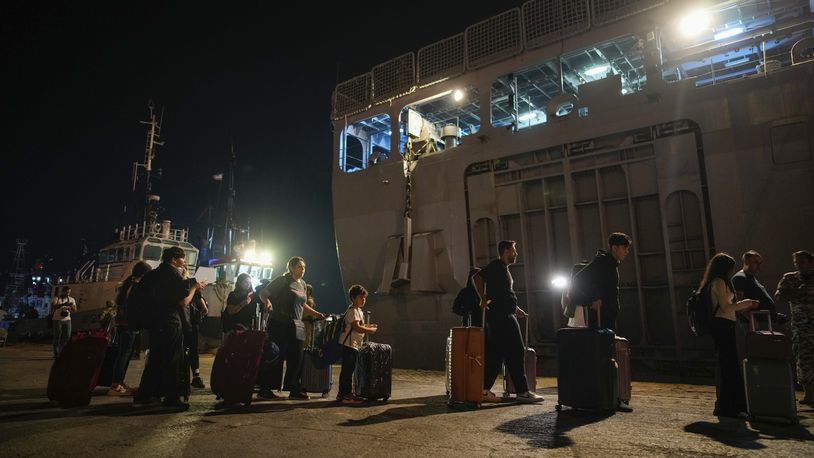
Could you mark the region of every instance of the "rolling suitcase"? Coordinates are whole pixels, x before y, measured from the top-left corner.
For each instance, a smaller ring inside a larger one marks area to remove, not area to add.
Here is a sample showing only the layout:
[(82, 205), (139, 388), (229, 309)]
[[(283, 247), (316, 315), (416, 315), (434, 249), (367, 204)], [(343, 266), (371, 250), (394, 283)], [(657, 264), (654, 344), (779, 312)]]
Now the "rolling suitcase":
[[(768, 359), (787, 360), (791, 359), (791, 345), (790, 340), (785, 334), (773, 330), (771, 318), (771, 312), (767, 310), (754, 311), (749, 314), (750, 330), (746, 333), (745, 346), (745, 357), (749, 359)], [(756, 330), (756, 315), (766, 315), (768, 322), (768, 330)]]
[[(537, 362), (535, 350), (528, 345), (529, 337), (529, 319), (527, 315), (525, 319), (525, 327), (524, 344), (525, 348), (524, 359), (524, 364), (528, 387), (529, 391), (534, 392), (536, 391), (536, 362)], [(516, 394), (516, 390), (504, 363), (503, 372), (504, 370), (504, 391), (503, 396), (504, 398), (509, 397), (509, 394)]]
[[(480, 406), (483, 400), (483, 389), (485, 354), (485, 328), (468, 326), (469, 327), (453, 327), (451, 331), (450, 393), (449, 398), (450, 405), (461, 403), (472, 404)], [(485, 323), (485, 309), (483, 315), (483, 323)]]
[(210, 381), (211, 389), (218, 399), (222, 399), (227, 402), (238, 402), (247, 405), (251, 404), (254, 386), (267, 344), (266, 332), (251, 330), (237, 330), (227, 334), (223, 344), (218, 350), (213, 364)]
[(629, 403), (632, 395), (632, 388), (631, 383), (632, 379), (631, 366), (631, 356), (630, 344), (628, 340), (617, 335), (615, 338), (615, 346), (616, 354), (615, 358), (617, 365), (617, 387), (618, 391), (617, 398), (624, 403)]
[(558, 362), (557, 384), (558, 388), (558, 403), (554, 406), (557, 411), (561, 410), (563, 405), (574, 408), (615, 412), (617, 405), (617, 364), (615, 360), (616, 347), (615, 333), (608, 329), (596, 329), (585, 327), (560, 328), (556, 335)]
[[(323, 398), (326, 398), (332, 387), (332, 367), (329, 365), (325, 367), (317, 367), (312, 357), (308, 353), (303, 357), (303, 365), (301, 379), (302, 390), (306, 392), (321, 393)], [(311, 350), (305, 352), (309, 353)]]
[(105, 354), (96, 385), (99, 386), (110, 386), (112, 382), (114, 367), (119, 351), (119, 341), (117, 328), (115, 326), (115, 318), (110, 320), (108, 328), (109, 343)]
[[(368, 400), (374, 400), (381, 399), (386, 402), (391, 395), (392, 383), (392, 349), (390, 345), (366, 341), (358, 353), (357, 363), (354, 373), (354, 394)], [(366, 324), (370, 323), (370, 312), (366, 312)]]
[[(788, 342), (783, 334), (772, 331), (771, 322), (771, 316), (768, 311), (759, 311), (750, 313), (750, 322), (751, 330), (747, 335), (746, 357), (743, 361), (743, 375), (747, 406), (747, 412), (751, 418), (780, 418), (785, 419), (794, 424), (798, 424), (794, 383), (791, 364), (786, 354)], [(770, 331), (755, 331), (755, 314), (767, 313)], [(750, 340), (749, 335), (755, 335), (760, 336)]]
[(108, 348), (108, 337), (104, 330), (97, 330), (88, 332), (78, 332), (73, 335), (51, 367), (48, 380), (47, 395), (49, 399), (58, 403), (60, 407), (66, 407), (85, 406), (89, 405), (93, 389), (95, 388), (106, 352)]

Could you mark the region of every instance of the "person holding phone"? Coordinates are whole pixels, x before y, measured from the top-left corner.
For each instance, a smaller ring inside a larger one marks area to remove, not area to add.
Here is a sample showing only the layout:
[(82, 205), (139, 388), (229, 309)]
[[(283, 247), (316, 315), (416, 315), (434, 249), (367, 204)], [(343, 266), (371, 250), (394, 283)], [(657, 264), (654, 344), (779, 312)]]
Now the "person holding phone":
[(55, 323), (53, 331), (53, 348), (54, 358), (57, 358), (68, 341), (71, 335), (71, 312), (75, 312), (77, 308), (76, 302), (74, 298), (70, 296), (71, 288), (65, 285), (58, 296), (54, 298), (52, 305), (52, 319)]
[(256, 316), (256, 310), (253, 306), (255, 294), (252, 287), (251, 276), (247, 273), (241, 273), (237, 278), (235, 282), (235, 288), (228, 296), (226, 301), (227, 305), (222, 314), (222, 318), (224, 321), (223, 332), (252, 329), (252, 323)]

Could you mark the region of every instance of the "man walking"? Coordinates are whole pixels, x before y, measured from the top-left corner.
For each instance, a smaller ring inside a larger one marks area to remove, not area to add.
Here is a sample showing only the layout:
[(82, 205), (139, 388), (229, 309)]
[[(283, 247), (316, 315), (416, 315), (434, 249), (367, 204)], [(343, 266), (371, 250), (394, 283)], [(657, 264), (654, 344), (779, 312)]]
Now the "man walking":
[(480, 301), (480, 307), (486, 310), (486, 327), (484, 389), (483, 398), (484, 402), (497, 402), (498, 398), (491, 389), (504, 362), (516, 388), (518, 402), (530, 403), (543, 402), (543, 397), (529, 391), (524, 362), (525, 347), (516, 315), (527, 317), (526, 312), (519, 308), (517, 297), (513, 289), (513, 279), (508, 267), (517, 261), (516, 241), (504, 240), (498, 244), (499, 258), (493, 261), (482, 270), (474, 274), (472, 279)]

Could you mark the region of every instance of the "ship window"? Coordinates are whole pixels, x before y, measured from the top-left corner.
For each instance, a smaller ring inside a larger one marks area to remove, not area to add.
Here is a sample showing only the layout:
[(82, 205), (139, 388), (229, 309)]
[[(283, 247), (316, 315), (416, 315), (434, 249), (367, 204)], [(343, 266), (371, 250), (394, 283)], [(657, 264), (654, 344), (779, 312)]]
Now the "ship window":
[(479, 96), (476, 88), (470, 86), (443, 92), (405, 107), (401, 112), (399, 125), (400, 137), (400, 152), (404, 154), (409, 138), (414, 154), (430, 153), (457, 146), (461, 138), (476, 133), (480, 130), (480, 121)]
[[(793, 20), (804, 21), (809, 13), (808, 2), (797, 2), (792, 6), (786, 2), (742, 2), (747, 4), (720, 10), (713, 17), (713, 21), (706, 30), (691, 37), (684, 36), (678, 28), (665, 28), (660, 38), (662, 59), (669, 64), (663, 67), (662, 78), (669, 83), (690, 79), (698, 87), (757, 76), (773, 72), (780, 68), (792, 65), (792, 49), (799, 41), (812, 36), (812, 28), (791, 26)], [(776, 23), (789, 24), (768, 34), (757, 31), (767, 31)], [(704, 51), (702, 46), (710, 42), (717, 43)]]
[(185, 250), (186, 257), (185, 261), (187, 265), (191, 266), (195, 266), (197, 263), (197, 258), (198, 253), (194, 251), (187, 251)]
[(348, 173), (360, 171), (388, 159), (390, 155), (392, 131), (390, 115), (381, 114), (347, 125), (340, 135), (339, 167), (343, 171)]
[(772, 152), (773, 162), (778, 165), (809, 161), (812, 157), (812, 153), (811, 148), (812, 140), (809, 136), (809, 129), (806, 123), (799, 122), (790, 124), (775, 126), (771, 128)]
[(148, 245), (144, 245), (143, 252), (143, 259), (157, 261), (161, 259), (162, 250), (161, 246), (146, 244)]

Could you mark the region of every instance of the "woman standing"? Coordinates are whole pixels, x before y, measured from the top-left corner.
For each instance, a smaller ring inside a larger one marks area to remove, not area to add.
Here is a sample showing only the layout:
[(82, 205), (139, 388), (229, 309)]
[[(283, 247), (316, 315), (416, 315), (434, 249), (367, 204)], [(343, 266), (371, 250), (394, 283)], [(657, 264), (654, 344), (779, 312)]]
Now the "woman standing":
[(226, 308), (222, 311), (223, 329), (224, 332), (252, 329), (252, 322), (256, 317), (256, 312), (255, 308), (250, 306), (254, 303), (251, 276), (246, 273), (241, 273), (237, 278), (235, 282), (235, 289), (228, 295)]
[(735, 272), (735, 259), (725, 253), (717, 253), (708, 263), (699, 289), (708, 294), (714, 318), (711, 324), (711, 330), (718, 356), (718, 376), (716, 382), (716, 402), (713, 414), (717, 416), (730, 417), (738, 417), (740, 412), (746, 412), (746, 405), (743, 381), (737, 350), (735, 332), (737, 311), (757, 308), (760, 302), (748, 299), (735, 302), (735, 292), (730, 280)]

